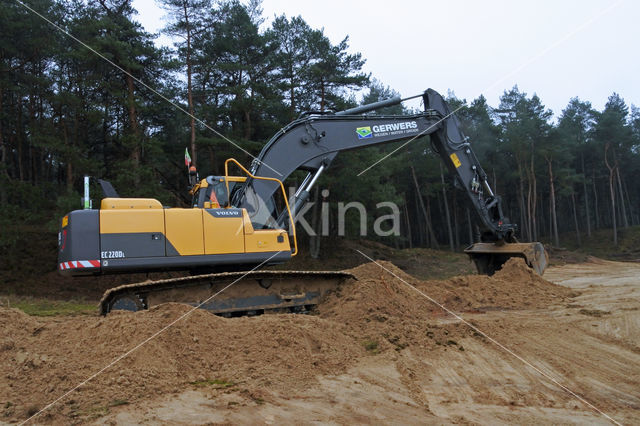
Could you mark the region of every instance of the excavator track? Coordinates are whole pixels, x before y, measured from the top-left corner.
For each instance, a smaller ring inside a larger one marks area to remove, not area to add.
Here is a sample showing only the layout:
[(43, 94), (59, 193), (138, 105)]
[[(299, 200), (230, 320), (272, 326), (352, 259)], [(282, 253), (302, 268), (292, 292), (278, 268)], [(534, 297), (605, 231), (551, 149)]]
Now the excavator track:
[(263, 270), (246, 272), (225, 272), (143, 282), (123, 285), (107, 290), (101, 299), (99, 307), (101, 315), (105, 315), (114, 310), (140, 311), (167, 302), (183, 303), (202, 308), (223, 316), (257, 315), (267, 312), (304, 312), (317, 305), (328, 292), (337, 289), (343, 282), (356, 279), (353, 275), (345, 272), (327, 271), (275, 271)]

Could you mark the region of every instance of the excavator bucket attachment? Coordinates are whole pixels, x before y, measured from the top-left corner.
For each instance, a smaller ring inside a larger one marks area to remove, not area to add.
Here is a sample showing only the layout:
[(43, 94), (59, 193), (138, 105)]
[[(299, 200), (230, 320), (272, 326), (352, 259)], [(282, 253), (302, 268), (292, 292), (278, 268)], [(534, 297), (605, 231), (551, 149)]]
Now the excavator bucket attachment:
[(542, 276), (548, 264), (548, 256), (542, 244), (537, 241), (532, 243), (477, 243), (470, 246), (464, 250), (474, 262), (479, 274), (493, 275), (496, 271), (500, 269), (505, 262), (512, 257), (519, 257), (524, 259), (529, 267), (530, 267), (538, 274)]

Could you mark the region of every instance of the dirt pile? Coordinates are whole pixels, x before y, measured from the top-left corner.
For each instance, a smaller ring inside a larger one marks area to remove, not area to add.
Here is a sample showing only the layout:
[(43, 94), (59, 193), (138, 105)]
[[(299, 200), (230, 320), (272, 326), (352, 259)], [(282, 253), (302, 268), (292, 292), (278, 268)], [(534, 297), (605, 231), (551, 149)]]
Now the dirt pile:
[[(345, 285), (318, 307), (315, 315), (272, 315), (225, 319), (197, 309), (71, 394), (39, 419), (45, 422), (66, 422), (74, 419), (87, 420), (115, 405), (131, 403), (156, 395), (165, 395), (184, 390), (185, 386), (211, 386), (245, 393), (257, 401), (268, 400), (270, 393), (309, 387), (318, 376), (340, 374), (362, 357), (410, 349), (427, 355), (432, 350), (465, 350), (459, 341), (467, 337), (482, 338), (376, 264), (370, 263), (350, 270), (359, 279)], [(0, 420), (24, 419), (155, 334), (192, 308), (178, 304), (165, 304), (150, 310), (136, 313), (115, 312), (107, 317), (61, 317), (49, 319), (35, 319), (13, 309), (0, 308)], [(478, 312), (489, 308), (512, 309), (540, 307), (559, 302), (568, 295), (566, 290), (537, 277), (520, 261), (511, 260), (495, 277), (463, 276), (444, 281), (419, 281), (387, 262), (381, 263), (400, 278), (454, 311)]]
[(526, 265), (522, 259), (512, 258), (494, 276), (474, 275), (457, 276), (447, 280), (421, 281), (407, 274), (391, 263), (382, 261), (362, 265), (349, 271), (357, 277), (357, 283), (347, 287), (332, 296), (329, 301), (320, 307), (321, 312), (339, 314), (354, 313), (354, 319), (365, 311), (370, 312), (380, 311), (385, 315), (397, 316), (414, 315), (416, 311), (442, 311), (430, 298), (450, 309), (458, 312), (483, 310), (545, 308), (552, 304), (558, 304), (571, 295), (572, 291), (564, 287), (553, 284), (538, 275)]
[[(444, 300), (443, 304), (451, 309), (466, 310), (481, 310), (546, 308), (552, 305), (559, 304), (573, 293), (570, 289), (553, 284), (537, 274), (525, 264), (524, 260), (517, 258), (511, 258), (494, 276), (472, 275), (455, 277), (446, 281), (440, 281), (433, 286), (448, 290), (453, 294)], [(421, 288), (430, 288), (429, 283), (424, 283)]]
[[(234, 387), (238, 385), (250, 393), (260, 388), (283, 389), (302, 386), (319, 375), (340, 373), (351, 360), (363, 354), (365, 350), (345, 334), (341, 325), (307, 315), (266, 315), (261, 317), (224, 319), (198, 309), (91, 381), (47, 413), (43, 420), (56, 418), (61, 415), (68, 418), (85, 417), (112, 404), (130, 402), (153, 395), (167, 394), (184, 389), (185, 385)], [(134, 313), (114, 313), (105, 318), (92, 317), (37, 321), (17, 310), (0, 308), (0, 320), (3, 330), (0, 346), (0, 399), (4, 418), (23, 418), (43, 407), (158, 331), (189, 310), (188, 305), (166, 304), (149, 311)]]
[(438, 306), (434, 301), (456, 313), (479, 313), (495, 310), (536, 309), (560, 304), (573, 294), (571, 290), (554, 284), (537, 275), (520, 259), (513, 258), (506, 263), (502, 269), (492, 277), (477, 275), (460, 276), (441, 281), (421, 281), (407, 274), (391, 263), (382, 261), (362, 265), (349, 271), (357, 277), (357, 281), (330, 295), (327, 301), (317, 308), (322, 318), (343, 324), (354, 339), (360, 339), (365, 346), (376, 352), (392, 349), (401, 350), (407, 347), (433, 348), (451, 345), (458, 347), (457, 341), (465, 337), (482, 337)]

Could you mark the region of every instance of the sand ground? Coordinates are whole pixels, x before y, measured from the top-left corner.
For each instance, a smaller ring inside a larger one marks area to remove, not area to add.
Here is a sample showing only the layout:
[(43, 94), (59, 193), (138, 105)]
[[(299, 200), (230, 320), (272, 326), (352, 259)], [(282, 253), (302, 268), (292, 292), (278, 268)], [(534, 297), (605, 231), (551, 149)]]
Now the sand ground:
[[(494, 277), (462, 276), (443, 281), (418, 281), (386, 262), (384, 266), (457, 313), (485, 333), (602, 411), (598, 412), (457, 319), (443, 311), (372, 262), (353, 270), (358, 279), (327, 300), (314, 315), (279, 315), (226, 319), (198, 311), (32, 420), (40, 424), (92, 423), (97, 424), (247, 424), (323, 424), (562, 423), (612, 423), (634, 424), (640, 416), (640, 264), (594, 260), (549, 268), (542, 281), (514, 262)], [(0, 323), (5, 329), (0, 337), (0, 422), (19, 423), (187, 310), (184, 305), (168, 304), (141, 313), (118, 313), (108, 316), (35, 319), (12, 309), (0, 309)]]

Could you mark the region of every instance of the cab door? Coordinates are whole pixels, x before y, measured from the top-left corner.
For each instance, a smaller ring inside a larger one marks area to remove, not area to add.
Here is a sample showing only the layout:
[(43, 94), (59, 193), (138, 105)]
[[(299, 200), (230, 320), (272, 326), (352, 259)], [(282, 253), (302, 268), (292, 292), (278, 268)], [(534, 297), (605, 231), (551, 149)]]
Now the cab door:
[(243, 209), (227, 208), (219, 208), (215, 209), (203, 209), (204, 243), (205, 254), (220, 254), (245, 253), (243, 215)]

